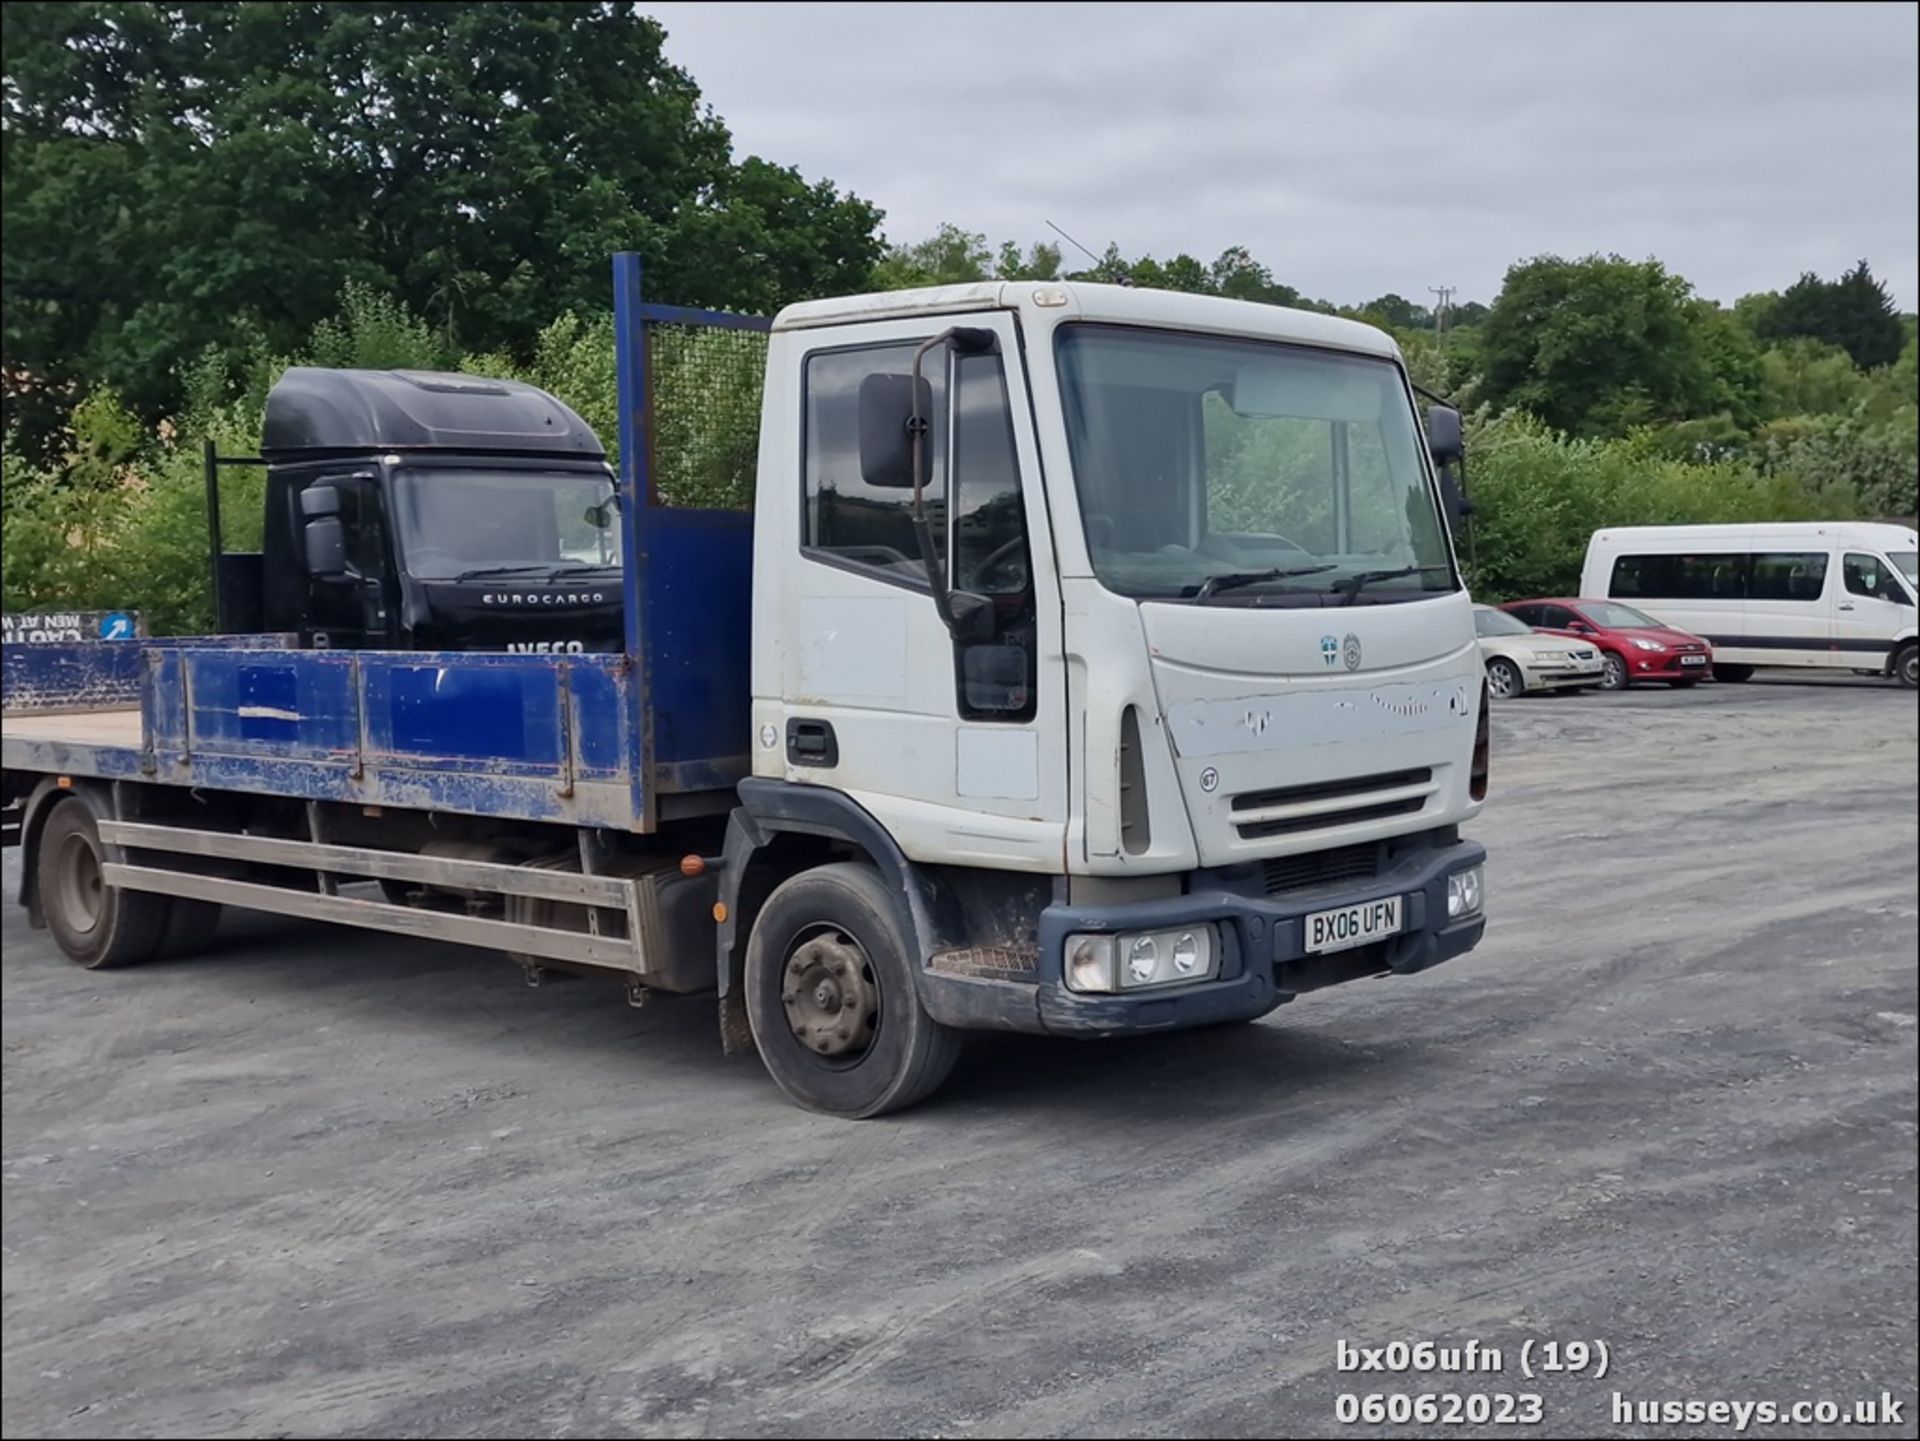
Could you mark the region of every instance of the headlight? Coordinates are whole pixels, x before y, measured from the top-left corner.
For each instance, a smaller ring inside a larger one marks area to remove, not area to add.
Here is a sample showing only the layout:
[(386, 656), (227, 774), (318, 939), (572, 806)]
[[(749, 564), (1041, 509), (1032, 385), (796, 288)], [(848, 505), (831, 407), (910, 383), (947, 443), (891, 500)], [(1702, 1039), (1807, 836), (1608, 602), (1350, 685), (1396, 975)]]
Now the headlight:
[(1447, 911), (1450, 919), (1471, 915), (1481, 910), (1483, 899), (1482, 867), (1477, 866), (1450, 874), (1447, 879)]
[(1149, 933), (1069, 935), (1065, 943), (1064, 970), (1067, 988), (1082, 993), (1108, 993), (1178, 984), (1211, 978), (1219, 971), (1215, 927), (1205, 924)]
[(1636, 637), (1630, 638), (1632, 644), (1643, 651), (1654, 652), (1663, 652), (1668, 648), (1662, 643), (1641, 638)]

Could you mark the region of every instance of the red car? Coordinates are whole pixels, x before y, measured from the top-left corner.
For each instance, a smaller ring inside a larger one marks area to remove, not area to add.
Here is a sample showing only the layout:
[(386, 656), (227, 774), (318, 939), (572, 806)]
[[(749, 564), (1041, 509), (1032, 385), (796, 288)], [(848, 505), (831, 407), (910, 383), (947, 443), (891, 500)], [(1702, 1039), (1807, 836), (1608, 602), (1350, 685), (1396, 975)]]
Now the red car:
[(1605, 671), (1604, 689), (1619, 690), (1641, 681), (1656, 681), (1679, 687), (1690, 687), (1711, 672), (1712, 646), (1700, 637), (1672, 627), (1617, 601), (1561, 598), (1513, 602), (1501, 607), (1537, 630), (1589, 639), (1601, 650)]

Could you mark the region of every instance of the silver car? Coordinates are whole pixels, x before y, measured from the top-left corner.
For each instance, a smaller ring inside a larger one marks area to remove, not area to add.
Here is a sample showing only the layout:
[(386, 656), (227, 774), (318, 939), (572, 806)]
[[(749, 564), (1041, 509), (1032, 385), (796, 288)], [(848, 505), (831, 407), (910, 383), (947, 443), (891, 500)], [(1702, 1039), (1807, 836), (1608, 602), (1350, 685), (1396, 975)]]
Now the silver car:
[(1489, 606), (1475, 605), (1474, 614), (1477, 638), (1492, 696), (1504, 699), (1539, 690), (1593, 688), (1604, 684), (1604, 659), (1596, 647), (1576, 640), (1535, 631), (1513, 615)]

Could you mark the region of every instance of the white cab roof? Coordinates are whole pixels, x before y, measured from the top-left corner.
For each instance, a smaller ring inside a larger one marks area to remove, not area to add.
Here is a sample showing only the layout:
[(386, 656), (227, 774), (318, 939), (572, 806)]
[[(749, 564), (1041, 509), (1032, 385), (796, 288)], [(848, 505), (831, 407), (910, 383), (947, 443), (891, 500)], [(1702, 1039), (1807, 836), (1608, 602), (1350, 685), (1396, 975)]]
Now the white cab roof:
[(1400, 354), (1392, 338), (1375, 327), (1342, 318), (1261, 303), (1153, 289), (1080, 282), (987, 281), (969, 284), (903, 290), (799, 303), (782, 309), (773, 323), (775, 332), (925, 315), (929, 317), (992, 309), (1022, 311), (1047, 324), (1079, 320), (1201, 331), (1281, 341), (1394, 358)]

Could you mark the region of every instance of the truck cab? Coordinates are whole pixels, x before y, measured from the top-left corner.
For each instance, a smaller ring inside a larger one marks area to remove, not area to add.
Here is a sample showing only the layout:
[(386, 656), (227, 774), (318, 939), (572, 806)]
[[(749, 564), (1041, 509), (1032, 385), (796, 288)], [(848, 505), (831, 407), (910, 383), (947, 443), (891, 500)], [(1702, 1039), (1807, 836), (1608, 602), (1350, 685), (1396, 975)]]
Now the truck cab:
[(547, 393), (517, 382), (451, 374), (295, 367), (287, 370), (268, 396), (261, 454), (267, 468), (263, 554), (222, 559), (224, 629), (295, 632), (306, 646), (336, 649), (478, 650), (575, 653), (619, 651), (621, 644), (621, 554), (614, 479), (601, 443), (579, 415)]
[(748, 814), (856, 814), (898, 848), (903, 884), (959, 915), (948, 950), (935, 938), (922, 994), (938, 1020), (1088, 1034), (1254, 1018), (1302, 992), (1354, 976), (1418, 970), (1471, 947), (1481, 935), (1479, 848), (1459, 835), (1486, 795), (1487, 707), (1471, 612), (1449, 537), (1459, 493), (1436, 464), (1458, 455), (1458, 413), (1436, 408), (1424, 438), (1409, 380), (1392, 339), (1367, 325), (1268, 306), (1100, 285), (1009, 281), (795, 305), (776, 318), (769, 353), (756, 513), (752, 774), (740, 789)]

